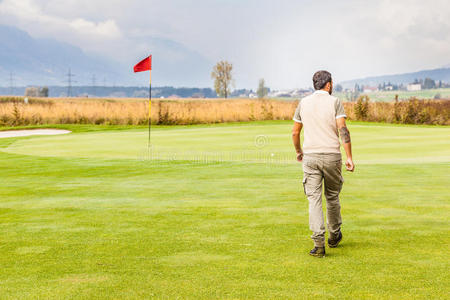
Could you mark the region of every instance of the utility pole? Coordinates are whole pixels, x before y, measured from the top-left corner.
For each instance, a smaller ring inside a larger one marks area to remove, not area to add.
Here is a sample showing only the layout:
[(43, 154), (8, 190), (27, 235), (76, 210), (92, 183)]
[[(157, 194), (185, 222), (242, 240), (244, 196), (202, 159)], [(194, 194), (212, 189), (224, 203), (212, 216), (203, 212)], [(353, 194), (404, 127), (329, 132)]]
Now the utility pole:
[(73, 76), (74, 78), (75, 74), (71, 73), (71, 69), (69, 67), (69, 70), (67, 74), (66, 73), (67, 79), (67, 85), (68, 83), (67, 90), (67, 95), (68, 97), (72, 97), (72, 83), (74, 83), (77, 81), (73, 81), (72, 78)]
[(92, 92), (93, 96), (96, 96), (96, 78), (95, 74), (93, 74), (92, 79), (92, 90), (93, 90)]
[(107, 84), (106, 77), (104, 77), (103, 80), (103, 86), (101, 92), (104, 95), (108, 93), (107, 90), (106, 86)]
[(9, 78), (10, 84), (10, 95), (13, 96), (14, 94), (14, 80), (13, 76), (14, 76), (13, 72), (11, 70)]

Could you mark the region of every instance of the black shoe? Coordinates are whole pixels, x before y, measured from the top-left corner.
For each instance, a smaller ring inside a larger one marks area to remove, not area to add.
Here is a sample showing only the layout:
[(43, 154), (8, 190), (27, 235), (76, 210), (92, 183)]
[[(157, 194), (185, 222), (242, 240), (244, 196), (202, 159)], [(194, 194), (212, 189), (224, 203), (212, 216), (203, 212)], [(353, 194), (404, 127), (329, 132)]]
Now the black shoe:
[(325, 256), (325, 247), (315, 247), (315, 248), (311, 250), (309, 254), (313, 256), (319, 257), (320, 258)]
[(328, 240), (328, 244), (330, 248), (334, 248), (338, 246), (341, 241), (343, 236), (342, 235), (341, 231), (339, 231), (339, 233), (337, 237), (338, 238), (333, 239), (329, 238)]

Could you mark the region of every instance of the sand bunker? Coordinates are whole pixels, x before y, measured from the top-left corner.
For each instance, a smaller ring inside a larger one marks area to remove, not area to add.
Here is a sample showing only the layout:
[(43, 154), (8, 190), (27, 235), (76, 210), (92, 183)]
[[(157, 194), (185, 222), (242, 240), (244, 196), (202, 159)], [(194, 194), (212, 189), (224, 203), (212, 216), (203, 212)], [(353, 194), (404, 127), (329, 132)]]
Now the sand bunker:
[(54, 129), (32, 129), (30, 130), (16, 130), (0, 131), (0, 138), (20, 137), (36, 135), (53, 135), (66, 134), (72, 132), (68, 130)]

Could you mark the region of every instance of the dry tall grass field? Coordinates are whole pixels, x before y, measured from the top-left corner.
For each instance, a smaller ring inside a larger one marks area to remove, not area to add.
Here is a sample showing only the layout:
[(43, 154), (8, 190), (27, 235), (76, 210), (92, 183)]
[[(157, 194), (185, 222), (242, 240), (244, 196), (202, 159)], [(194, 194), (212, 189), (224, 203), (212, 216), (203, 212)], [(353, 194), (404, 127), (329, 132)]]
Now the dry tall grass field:
[(344, 103), (346, 113), (350, 120), (355, 120), (379, 122), (393, 123), (410, 124), (448, 125), (450, 125), (450, 100), (421, 100), (414, 98), (404, 101), (382, 102), (370, 102), (368, 98), (364, 101), (362, 96), (357, 102), (349, 103)]
[[(22, 97), (5, 97), (0, 99), (0, 126), (11, 126), (53, 124), (89, 124), (124, 125), (143, 125), (148, 123), (148, 102), (144, 99), (107, 99), (85, 98), (30, 98), (27, 104)], [(298, 101), (261, 100), (239, 99), (226, 100), (222, 99), (185, 99), (181, 100), (153, 100), (152, 105), (152, 124), (176, 125), (263, 120), (291, 120)], [(356, 120), (401, 123), (450, 125), (450, 100), (420, 100), (414, 99), (388, 103), (364, 101), (360, 99), (357, 103), (344, 103), (347, 114), (350, 120)]]
[[(68, 98), (62, 99), (30, 99), (26, 105), (20, 97), (0, 100), (0, 125), (7, 126), (51, 124), (100, 124), (123, 125), (143, 125), (148, 123), (148, 102), (141, 99), (89, 99), (72, 99)], [(151, 110), (152, 122), (156, 124), (176, 125), (261, 120), (280, 120), (291, 119), (297, 103), (292, 101), (234, 99), (230, 100), (217, 99), (211, 100), (199, 100), (188, 99), (184, 100), (153, 100)]]

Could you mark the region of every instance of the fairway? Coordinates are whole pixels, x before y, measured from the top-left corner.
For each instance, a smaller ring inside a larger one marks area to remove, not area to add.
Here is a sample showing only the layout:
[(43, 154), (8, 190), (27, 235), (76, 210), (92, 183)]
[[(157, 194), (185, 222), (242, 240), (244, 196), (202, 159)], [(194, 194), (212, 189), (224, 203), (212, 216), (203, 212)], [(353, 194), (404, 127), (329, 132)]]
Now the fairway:
[(328, 249), (324, 260), (307, 255), (312, 246), (308, 224), (308, 205), (301, 186), (302, 171), (300, 163), (296, 163), (290, 133), (292, 122), (269, 121), (249, 123), (189, 126), (155, 127), (152, 133), (152, 150), (147, 153), (147, 129), (139, 129), (86, 131), (84, 127), (67, 126), (74, 133), (58, 136), (38, 136), (0, 139), (0, 231), (0, 298), (13, 299), (55, 298), (60, 299), (133, 299), (137, 298), (190, 299), (314, 299), (318, 298), (355, 299), (443, 299), (449, 296), (450, 204), (450, 127), (350, 123), (356, 172), (344, 174), (345, 182), (341, 198), (344, 240), (338, 248)]

